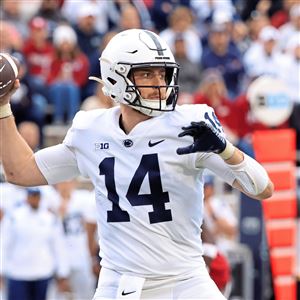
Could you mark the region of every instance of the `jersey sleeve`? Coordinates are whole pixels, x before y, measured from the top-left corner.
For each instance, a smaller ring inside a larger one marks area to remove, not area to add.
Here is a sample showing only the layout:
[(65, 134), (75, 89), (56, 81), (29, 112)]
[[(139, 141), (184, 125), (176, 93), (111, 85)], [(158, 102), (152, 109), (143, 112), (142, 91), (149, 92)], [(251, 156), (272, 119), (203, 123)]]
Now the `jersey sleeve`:
[(235, 176), (231, 169), (228, 166), (220, 156), (214, 153), (199, 153), (196, 160), (195, 165), (196, 163), (196, 168), (207, 168), (223, 180), (230, 185), (232, 185), (235, 179)]
[(77, 131), (79, 127), (80, 128), (85, 125), (85, 121), (88, 119), (85, 118), (86, 112), (82, 111), (78, 111), (80, 112), (77, 112), (73, 120), (71, 128), (68, 131), (62, 143), (69, 147), (73, 147), (73, 141), (74, 137), (76, 134), (76, 129)]
[(217, 117), (213, 108), (207, 105), (202, 105), (203, 112), (202, 110), (200, 118), (203, 118), (203, 120), (201, 119), (200, 121), (204, 121), (208, 124), (214, 127), (219, 133), (219, 134), (225, 138), (226, 138), (224, 130), (221, 123), (220, 122)]
[(38, 151), (35, 155), (37, 165), (49, 184), (53, 184), (75, 178), (79, 175), (87, 176), (83, 169), (79, 167), (80, 163), (77, 157), (78, 150), (82, 150), (82, 145), (84, 142), (82, 139), (82, 132), (89, 133), (95, 119), (105, 111), (105, 109), (101, 109), (87, 112), (83, 111), (79, 111), (75, 116), (71, 127), (67, 133), (62, 144), (61, 144)]
[(93, 123), (97, 117), (104, 113), (107, 109), (94, 109), (96, 110), (86, 111), (81, 111), (77, 112), (73, 120), (71, 128), (68, 131), (64, 139), (63, 144), (67, 145), (67, 146), (72, 148), (72, 147), (76, 148), (75, 143), (76, 145), (76, 140), (78, 143), (78, 137), (77, 135), (78, 131), (85, 130), (89, 130), (93, 125)]
[(75, 155), (71, 148), (62, 143), (58, 145), (54, 146), (43, 149), (35, 153), (35, 159), (38, 167), (43, 175), (46, 179), (49, 184), (55, 184), (64, 181), (73, 179), (80, 175)]

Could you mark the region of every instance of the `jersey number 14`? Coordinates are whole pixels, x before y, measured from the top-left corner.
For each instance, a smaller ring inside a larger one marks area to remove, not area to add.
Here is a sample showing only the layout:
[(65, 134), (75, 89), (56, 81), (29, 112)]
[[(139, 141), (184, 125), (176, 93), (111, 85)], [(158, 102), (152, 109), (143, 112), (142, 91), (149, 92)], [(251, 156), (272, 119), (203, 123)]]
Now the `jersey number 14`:
[[(140, 163), (132, 178), (127, 192), (126, 197), (132, 206), (152, 205), (153, 211), (149, 213), (149, 220), (151, 224), (156, 223), (170, 221), (172, 220), (171, 210), (165, 208), (165, 203), (169, 202), (169, 193), (163, 191), (157, 154), (147, 154), (142, 156)], [(119, 203), (119, 197), (116, 190), (115, 179), (115, 157), (106, 157), (99, 165), (99, 174), (105, 176), (105, 184), (107, 191), (107, 196), (110, 201), (112, 201), (112, 210), (107, 212), (107, 222), (130, 222), (130, 217), (127, 211), (121, 210)], [(140, 189), (144, 179), (147, 174), (149, 179), (150, 194), (139, 194)]]

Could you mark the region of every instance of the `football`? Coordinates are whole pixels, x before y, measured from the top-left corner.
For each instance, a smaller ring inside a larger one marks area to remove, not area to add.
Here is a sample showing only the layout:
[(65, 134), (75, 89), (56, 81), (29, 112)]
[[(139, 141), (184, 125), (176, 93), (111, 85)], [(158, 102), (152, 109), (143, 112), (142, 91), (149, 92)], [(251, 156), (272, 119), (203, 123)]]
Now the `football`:
[(2, 97), (7, 93), (8, 93), (13, 86), (16, 79), (18, 75), (18, 66), (19, 68), (18, 60), (12, 56), (6, 53), (0, 53), (0, 97)]

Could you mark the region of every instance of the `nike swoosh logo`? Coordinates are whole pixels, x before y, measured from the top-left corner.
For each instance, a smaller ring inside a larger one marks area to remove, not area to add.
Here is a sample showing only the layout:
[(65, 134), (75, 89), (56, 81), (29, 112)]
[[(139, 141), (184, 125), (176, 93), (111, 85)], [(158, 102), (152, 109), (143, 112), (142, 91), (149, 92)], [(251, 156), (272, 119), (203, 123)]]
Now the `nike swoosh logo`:
[(135, 293), (137, 291), (126, 292), (123, 290), (121, 295), (124, 296)]
[(4, 64), (0, 70), (1, 73), (2, 71), (6, 65)]
[(160, 140), (156, 142), (151, 142), (151, 139), (148, 143), (148, 146), (151, 147), (155, 146), (164, 141), (165, 141), (165, 139), (161, 139), (163, 140)]

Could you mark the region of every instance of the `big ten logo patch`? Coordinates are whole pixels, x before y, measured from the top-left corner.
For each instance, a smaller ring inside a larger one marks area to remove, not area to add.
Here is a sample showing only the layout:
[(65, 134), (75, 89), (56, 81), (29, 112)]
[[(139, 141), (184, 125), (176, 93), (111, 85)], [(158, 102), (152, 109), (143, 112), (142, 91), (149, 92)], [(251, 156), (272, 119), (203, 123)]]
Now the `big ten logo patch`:
[(98, 142), (100, 143), (95, 143), (95, 151), (107, 149), (109, 149), (109, 143), (107, 142)]

